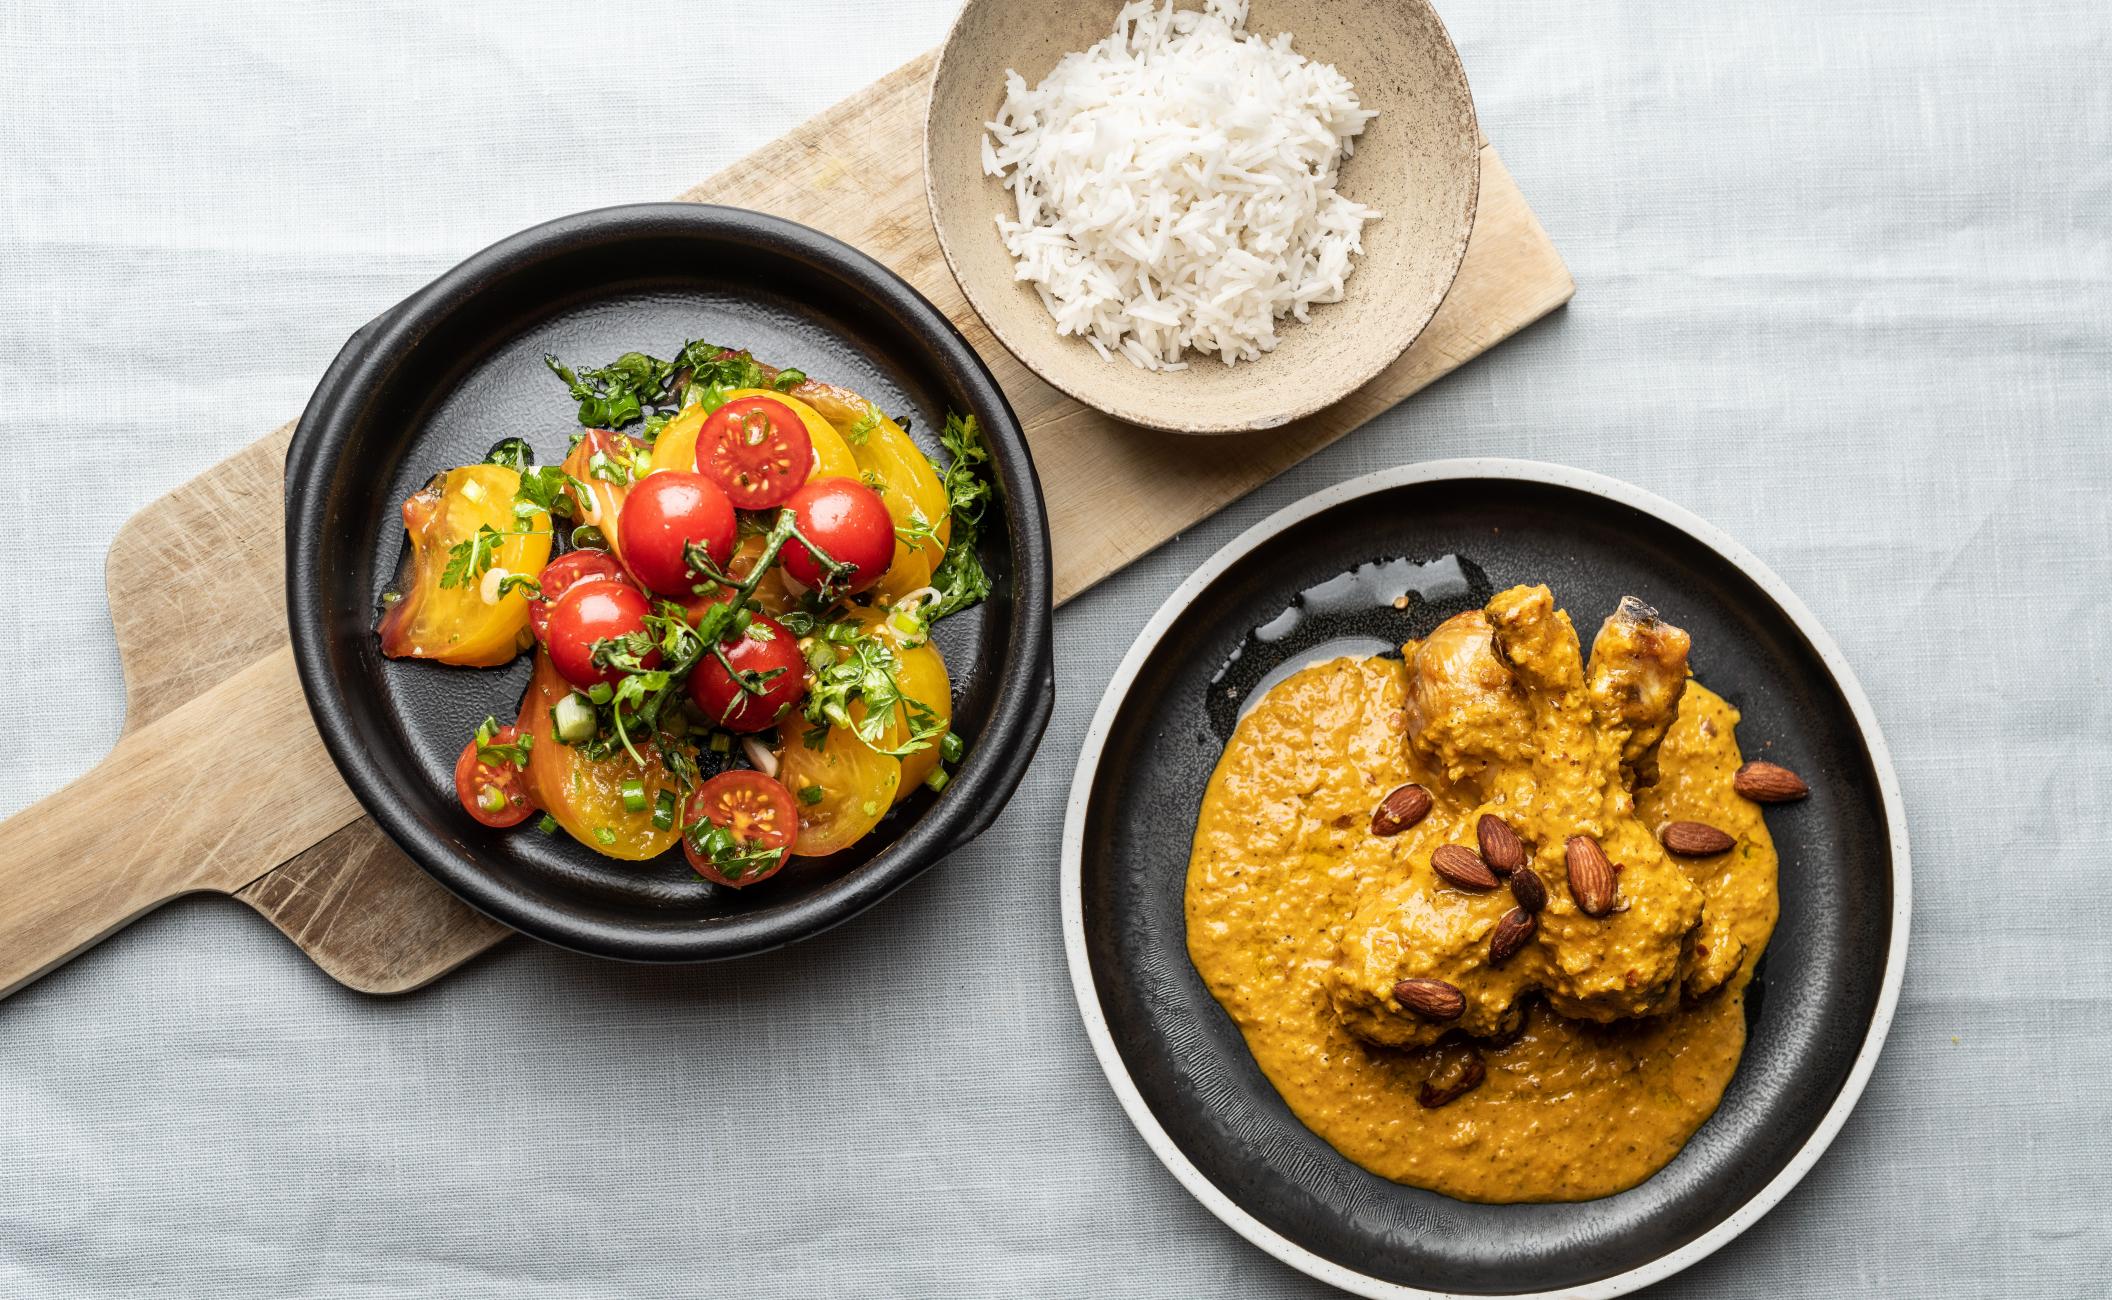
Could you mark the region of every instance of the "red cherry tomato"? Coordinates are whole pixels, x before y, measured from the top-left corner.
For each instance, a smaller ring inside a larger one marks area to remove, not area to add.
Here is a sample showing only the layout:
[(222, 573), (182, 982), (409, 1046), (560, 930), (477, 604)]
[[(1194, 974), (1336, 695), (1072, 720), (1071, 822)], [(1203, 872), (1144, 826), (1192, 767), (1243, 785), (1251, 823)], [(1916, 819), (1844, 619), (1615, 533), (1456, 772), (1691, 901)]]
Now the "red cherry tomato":
[(793, 636), (780, 624), (767, 616), (755, 615), (748, 629), (722, 645), (727, 660), (742, 674), (773, 674), (757, 695), (740, 687), (717, 657), (708, 654), (698, 661), (689, 678), (689, 691), (694, 702), (715, 724), (738, 734), (764, 731), (804, 698), (806, 664)]
[[(479, 760), (477, 742), (472, 738), (458, 758), (454, 774), (458, 799), (469, 814), (484, 825), (497, 828), (515, 826), (533, 814), (535, 807), (527, 792), (523, 769), (507, 759), (496, 759), (488, 763)], [(490, 742), (495, 745), (512, 745), (518, 741), (516, 727), (506, 726), (498, 730)]]
[(628, 582), (628, 576), (616, 558), (604, 551), (583, 549), (570, 552), (551, 561), (538, 576), (540, 596), (529, 602), (529, 617), (532, 630), (539, 641), (546, 641), (546, 632), (550, 611), (559, 597), (571, 588), (589, 580), (603, 579)]
[[(583, 690), (599, 683), (612, 682), (620, 675), (616, 669), (595, 665), (592, 660), (594, 646), (601, 641), (641, 631), (650, 607), (645, 595), (629, 584), (608, 580), (592, 580), (573, 586), (560, 597), (549, 613), (545, 643), (554, 666), (565, 679)], [(660, 652), (653, 650), (644, 659), (647, 668), (658, 662)]]
[(764, 509), (782, 504), (807, 480), (814, 462), (812, 439), (799, 416), (787, 404), (764, 397), (746, 397), (725, 403), (709, 416), (697, 440), (696, 468), (721, 486), (739, 509)]
[[(855, 479), (840, 477), (816, 479), (802, 486), (786, 503), (793, 510), (798, 531), (838, 563), (851, 566), (850, 575), (836, 579), (830, 589), (835, 592), (859, 592), (879, 581), (892, 561), (896, 542), (893, 520), (879, 495)], [(810, 589), (823, 586), (824, 571), (811, 552), (797, 538), (787, 541), (782, 552), (783, 567), (796, 580)]]
[(733, 553), (738, 535), (734, 508), (718, 485), (700, 474), (675, 471), (650, 474), (631, 489), (618, 516), (619, 549), (627, 566), (646, 588), (672, 598), (688, 597), (704, 576), (691, 570), (684, 555), (687, 544), (700, 543), (722, 572)]
[[(684, 813), (684, 852), (693, 868), (709, 881), (739, 888), (764, 880), (783, 867), (798, 831), (797, 807), (791, 793), (778, 781), (751, 770), (726, 771), (704, 783), (691, 796)], [(694, 841), (710, 833), (697, 826), (701, 821), (728, 831), (734, 851), (745, 856), (740, 861), (718, 861), (700, 852)], [(775, 858), (762, 856), (775, 849)]]

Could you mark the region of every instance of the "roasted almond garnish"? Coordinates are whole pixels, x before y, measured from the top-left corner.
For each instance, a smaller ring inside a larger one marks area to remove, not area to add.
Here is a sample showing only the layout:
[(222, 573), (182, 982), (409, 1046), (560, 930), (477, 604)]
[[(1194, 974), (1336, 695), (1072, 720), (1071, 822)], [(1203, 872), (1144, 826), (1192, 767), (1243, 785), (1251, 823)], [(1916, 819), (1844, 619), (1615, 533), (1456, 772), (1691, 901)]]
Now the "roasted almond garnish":
[(1501, 965), (1523, 947), (1537, 929), (1537, 922), (1533, 914), (1522, 908), (1513, 908), (1500, 919), (1491, 936), (1490, 947), (1490, 961), (1492, 965)]
[(1448, 883), (1460, 888), (1479, 891), (1494, 890), (1501, 882), (1477, 853), (1461, 845), (1445, 844), (1433, 851), (1431, 864), (1436, 873)]
[(1477, 825), (1477, 837), (1482, 856), (1491, 870), (1500, 875), (1508, 876), (1525, 865), (1526, 857), (1524, 844), (1513, 828), (1502, 817), (1491, 813), (1480, 816)]
[(1399, 834), (1420, 822), (1431, 810), (1433, 801), (1429, 792), (1420, 785), (1411, 783), (1398, 787), (1386, 795), (1372, 815), (1370, 830), (1374, 836), (1387, 837)]
[(1520, 907), (1529, 913), (1537, 913), (1546, 906), (1548, 896), (1544, 883), (1535, 871), (1529, 867), (1523, 867), (1509, 876), (1509, 884), (1513, 895)]
[(1604, 917), (1614, 906), (1617, 884), (1614, 869), (1598, 842), (1589, 835), (1577, 835), (1567, 839), (1565, 852), (1569, 889), (1578, 909), (1589, 917)]
[(1465, 1010), (1465, 997), (1460, 989), (1446, 981), (1428, 978), (1401, 980), (1394, 986), (1393, 994), (1405, 1009), (1422, 1018), (1433, 1021), (1449, 1021), (1459, 1018)]
[(1805, 798), (1809, 793), (1809, 786), (1790, 769), (1764, 761), (1751, 761), (1743, 765), (1734, 776), (1733, 785), (1737, 793), (1756, 802), (1769, 803), (1789, 802)]
[(1737, 841), (1733, 836), (1715, 827), (1703, 823), (1688, 821), (1678, 821), (1667, 824), (1660, 832), (1659, 838), (1663, 846), (1671, 853), (1683, 856), (1708, 856), (1723, 853), (1734, 847)]
[(1456, 1100), (1481, 1084), (1486, 1076), (1485, 1062), (1478, 1049), (1468, 1046), (1456, 1066), (1449, 1062), (1443, 1063), (1420, 1087), (1417, 1100), (1424, 1108), (1438, 1108)]

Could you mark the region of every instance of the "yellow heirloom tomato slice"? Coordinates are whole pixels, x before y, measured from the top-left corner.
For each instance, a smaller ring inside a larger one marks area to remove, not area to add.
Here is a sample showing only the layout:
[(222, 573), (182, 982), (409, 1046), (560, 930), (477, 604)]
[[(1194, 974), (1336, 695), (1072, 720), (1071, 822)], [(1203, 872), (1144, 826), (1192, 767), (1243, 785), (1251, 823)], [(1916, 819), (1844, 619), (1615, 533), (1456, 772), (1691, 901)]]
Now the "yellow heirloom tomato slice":
[[(517, 726), (521, 734), (534, 736), (525, 779), (534, 802), (579, 842), (604, 855), (625, 860), (647, 860), (675, 846), (680, 837), (679, 815), (685, 791), (651, 746), (639, 747), (646, 766), (641, 768), (620, 745), (609, 757), (597, 760), (555, 738), (551, 709), (573, 689), (557, 671), (547, 652), (539, 651)], [(643, 783), (645, 802), (641, 811), (628, 810), (622, 793), (624, 782), (635, 779)], [(665, 790), (677, 815), (668, 829), (653, 826), (654, 808)]]
[(392, 657), (424, 658), (465, 666), (496, 666), (510, 661), (526, 646), (529, 615), (527, 599), (518, 589), (502, 595), (497, 590), (509, 574), (534, 578), (548, 561), (552, 545), (550, 517), (539, 509), (524, 518), (514, 513), (521, 477), (513, 468), (480, 463), (440, 474), (404, 503), (403, 516), (411, 547), (397, 601), (384, 613), (379, 630), (383, 652)]
[[(831, 726), (820, 749), (806, 745), (801, 720), (793, 717), (780, 727), (778, 780), (794, 795), (799, 815), (799, 833), (792, 850), (795, 856), (827, 856), (850, 846), (872, 830), (892, 806), (901, 781), (901, 763), (870, 748), (844, 727)], [(852, 718), (863, 719), (862, 704), (852, 704)]]
[[(897, 803), (917, 790), (941, 761), (940, 743), (951, 723), (951, 683), (942, 655), (926, 634), (905, 632), (879, 610), (861, 611), (857, 620), (893, 650), (897, 660), (896, 680), (905, 699), (923, 704), (936, 719), (936, 729), (927, 737), (928, 745), (899, 759), (902, 777), (894, 798)], [(881, 745), (896, 750), (909, 742), (914, 732), (907, 704), (897, 706)]]

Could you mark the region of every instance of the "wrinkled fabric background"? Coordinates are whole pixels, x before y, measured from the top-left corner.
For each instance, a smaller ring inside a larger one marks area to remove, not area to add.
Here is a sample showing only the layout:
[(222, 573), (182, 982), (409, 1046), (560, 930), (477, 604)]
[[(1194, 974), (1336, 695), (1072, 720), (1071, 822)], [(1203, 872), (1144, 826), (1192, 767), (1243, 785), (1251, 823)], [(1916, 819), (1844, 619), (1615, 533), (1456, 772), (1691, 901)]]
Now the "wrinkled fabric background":
[[(1243, 1243), (1187, 1198), (1130, 1130), (1088, 1053), (1062, 967), (1054, 886), (1061, 803), (1086, 720), (1121, 649), (1177, 580), (1242, 527), (1319, 487), (1400, 461), (1474, 453), (1549, 458), (1626, 478), (1719, 522), (1780, 572), (1838, 638), (1882, 717), (1909, 804), (1916, 881), (1913, 953), (1897, 1023), (1864, 1102), (1814, 1173), (1752, 1232), (1656, 1293), (1684, 1297), (1868, 1294), (2103, 1295), (2112, 1260), (2105, 1198), (2112, 955), (2093, 916), (2112, 830), (2112, 583), (2112, 76), (2112, 10), (2096, 0), (1782, 0), (1748, 5), (1447, 0), (1483, 120), (1580, 282), (1573, 306), (1184, 536), (1060, 614), (1058, 713), (1025, 787), (983, 841), (830, 939), (734, 966), (677, 972), (612, 966), (519, 941), (414, 997), (375, 1002), (339, 989), (243, 907), (211, 898), (172, 905), (0, 1006), (0, 1295), (34, 1297), (877, 1295), (1312, 1296), (1322, 1289)], [(419, 4), (11, 0), (0, 13), (0, 494), (15, 527), (0, 579), (0, 670), (12, 685), (0, 812), (16, 810), (85, 769), (118, 735), (123, 697), (100, 577), (105, 546), (130, 512), (290, 417), (348, 332), (469, 251), (566, 210), (669, 196), (941, 39), (952, 0)]]

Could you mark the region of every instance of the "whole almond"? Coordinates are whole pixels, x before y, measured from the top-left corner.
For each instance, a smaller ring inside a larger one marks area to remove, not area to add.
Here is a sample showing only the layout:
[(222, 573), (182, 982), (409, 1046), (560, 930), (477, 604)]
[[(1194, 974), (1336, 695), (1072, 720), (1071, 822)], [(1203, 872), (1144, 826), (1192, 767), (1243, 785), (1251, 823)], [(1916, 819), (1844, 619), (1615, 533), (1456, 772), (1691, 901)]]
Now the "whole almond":
[(1465, 1011), (1465, 998), (1461, 990), (1446, 981), (1428, 978), (1401, 980), (1393, 987), (1393, 994), (1406, 1010), (1424, 1019), (1443, 1022), (1458, 1019)]
[(1396, 788), (1383, 799), (1372, 815), (1370, 829), (1373, 836), (1388, 837), (1397, 835), (1419, 823), (1431, 810), (1433, 801), (1429, 792), (1419, 785), (1410, 783)]
[(1490, 961), (1492, 965), (1501, 965), (1523, 947), (1537, 929), (1537, 921), (1533, 914), (1521, 908), (1513, 908), (1500, 919), (1491, 936), (1490, 949)]
[(1809, 786), (1790, 769), (1764, 761), (1752, 761), (1743, 765), (1734, 776), (1733, 785), (1737, 793), (1756, 802), (1769, 803), (1789, 802), (1805, 798), (1809, 793)]
[(1614, 869), (1598, 842), (1588, 835), (1577, 835), (1567, 839), (1565, 853), (1569, 888), (1579, 910), (1589, 917), (1603, 917), (1613, 908), (1617, 887)]
[(1480, 816), (1477, 825), (1477, 836), (1482, 856), (1490, 868), (1499, 875), (1507, 876), (1525, 865), (1526, 857), (1524, 845), (1514, 829), (1501, 817), (1491, 813)]
[(1431, 864), (1436, 873), (1448, 883), (1463, 889), (1483, 891), (1496, 889), (1501, 882), (1477, 853), (1461, 845), (1446, 844), (1438, 847), (1432, 854)]
[(1736, 845), (1736, 838), (1715, 827), (1703, 823), (1688, 821), (1671, 822), (1661, 830), (1659, 837), (1663, 845), (1669, 852), (1684, 856), (1708, 856), (1727, 852)]
[(1529, 913), (1537, 913), (1547, 905), (1548, 896), (1544, 882), (1531, 867), (1523, 867), (1508, 877), (1511, 891), (1519, 906)]
[[(1480, 1085), (1485, 1080), (1486, 1068), (1481, 1052), (1470, 1046), (1465, 1049), (1465, 1057), (1456, 1069), (1446, 1069), (1442, 1067), (1420, 1086), (1417, 1100), (1425, 1108), (1436, 1108), (1446, 1105)], [(1441, 1077), (1447, 1081), (1439, 1083)]]

